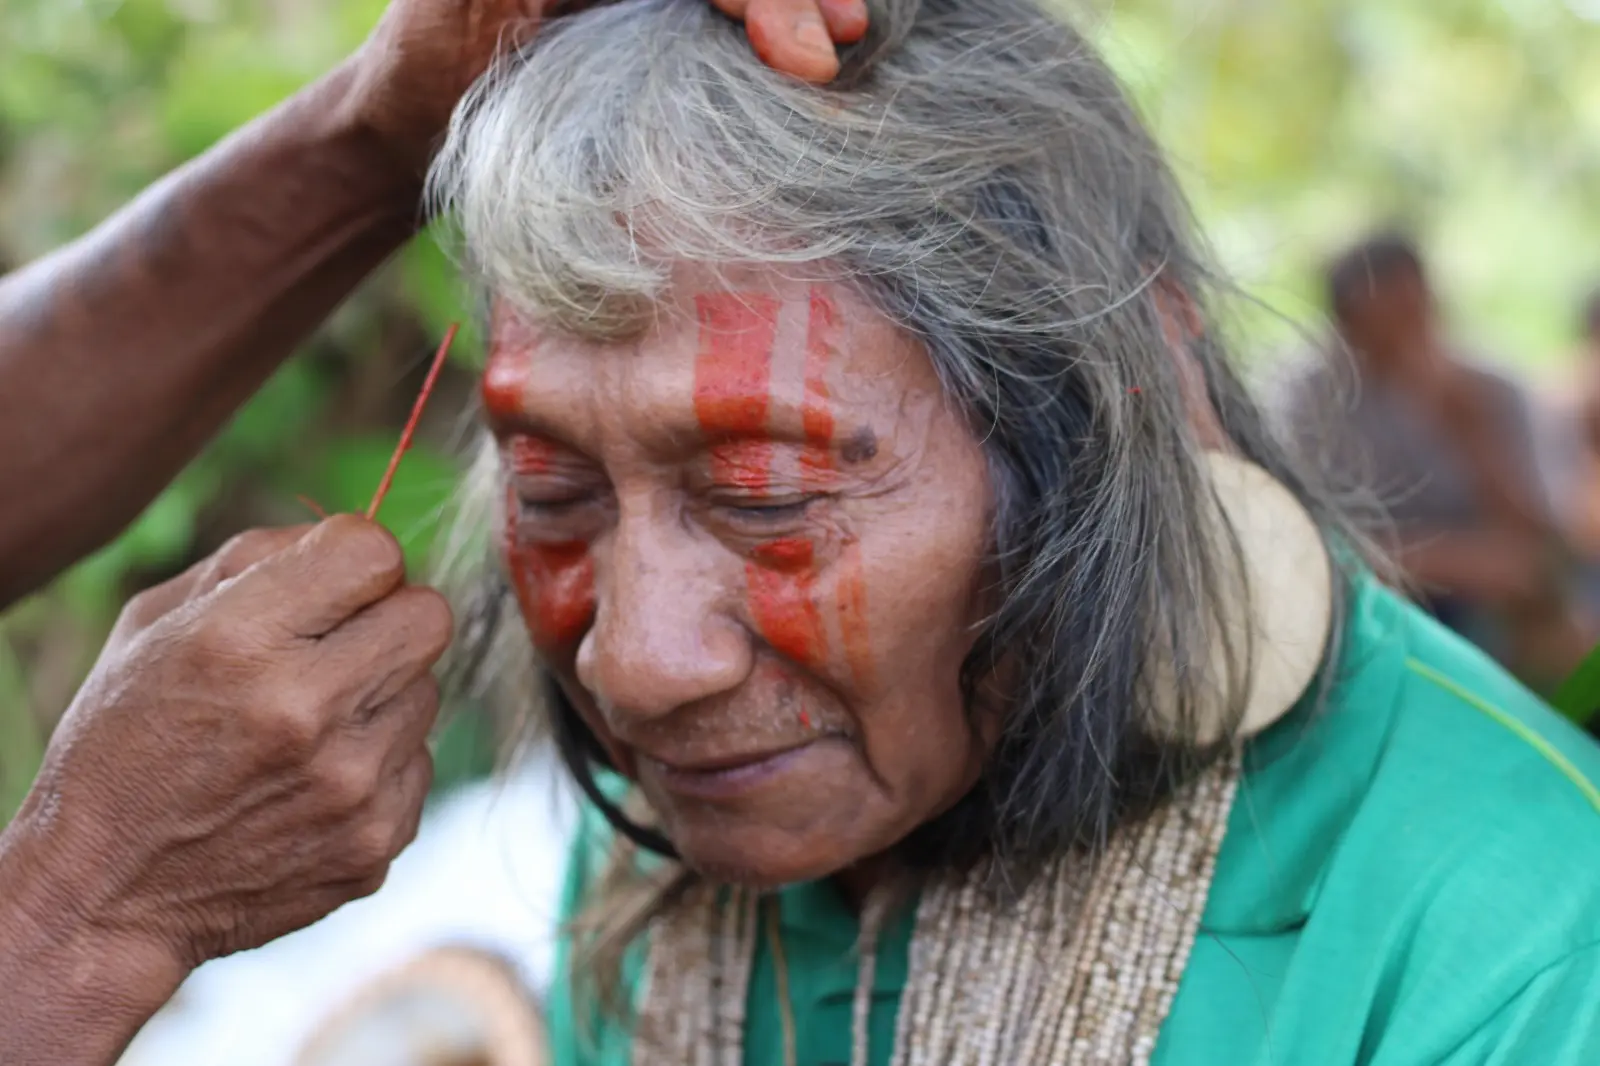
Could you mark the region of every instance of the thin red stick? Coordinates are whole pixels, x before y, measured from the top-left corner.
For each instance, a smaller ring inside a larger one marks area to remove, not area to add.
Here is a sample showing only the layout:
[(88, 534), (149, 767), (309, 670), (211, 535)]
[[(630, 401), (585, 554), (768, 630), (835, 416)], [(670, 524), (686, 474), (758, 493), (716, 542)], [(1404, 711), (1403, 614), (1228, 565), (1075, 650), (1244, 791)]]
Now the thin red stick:
[(298, 495), (296, 498), (301, 504), (314, 513), (319, 520), (325, 520), (329, 517), (326, 512), (316, 501), (305, 495)]
[(389, 490), (401, 459), (409, 448), (415, 431), (458, 330), (458, 324), (452, 324), (447, 331), (433, 361), (419, 395), (382, 479), (366, 512), (367, 521), (373, 520)]

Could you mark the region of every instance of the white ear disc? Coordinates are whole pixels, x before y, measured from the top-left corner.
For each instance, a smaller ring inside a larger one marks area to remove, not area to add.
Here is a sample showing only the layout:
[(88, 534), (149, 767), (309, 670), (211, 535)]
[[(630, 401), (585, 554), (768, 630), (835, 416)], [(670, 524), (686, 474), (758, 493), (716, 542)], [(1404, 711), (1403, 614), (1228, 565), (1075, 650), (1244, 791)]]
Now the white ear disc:
[[(1205, 745), (1223, 739), (1231, 723), (1240, 740), (1262, 732), (1288, 712), (1312, 682), (1322, 662), (1332, 618), (1332, 566), (1319, 529), (1293, 494), (1261, 467), (1235, 456), (1215, 451), (1206, 453), (1206, 468), (1222, 520), (1231, 526), (1241, 557), (1228, 550), (1221, 556), (1226, 567), (1242, 562), (1244, 573), (1225, 573), (1224, 588), (1248, 590), (1248, 602), (1224, 602), (1215, 619), (1231, 632), (1235, 648), (1248, 641), (1251, 677), (1243, 710), (1225, 705), (1221, 689), (1227, 674), (1227, 643), (1219, 633), (1212, 654), (1216, 686), (1213, 699), (1199, 695), (1189, 738)], [(1178, 735), (1171, 666), (1159, 663), (1151, 671), (1156, 733)], [(1228, 546), (1227, 536), (1217, 538)]]

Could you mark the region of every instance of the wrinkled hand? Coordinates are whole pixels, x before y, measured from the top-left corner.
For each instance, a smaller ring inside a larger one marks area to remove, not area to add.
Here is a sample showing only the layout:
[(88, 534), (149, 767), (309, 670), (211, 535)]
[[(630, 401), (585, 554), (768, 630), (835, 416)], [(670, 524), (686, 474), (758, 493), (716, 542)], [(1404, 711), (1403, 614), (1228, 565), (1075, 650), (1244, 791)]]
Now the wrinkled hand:
[(383, 529), (352, 516), (337, 516), (316, 527), (247, 533), (189, 572), (130, 601), (91, 676), (57, 730), (34, 790), (8, 834), (35, 864), (76, 926), (93, 929), (102, 944), (133, 945), (184, 972), (206, 959), (261, 945), (378, 888), (393, 857), (414, 837), (433, 771), (425, 740), (436, 715), (439, 694), (429, 670), (447, 646), (452, 628), (450, 611), (437, 592), (405, 584), (401, 549)]
[[(433, 152), (459, 99), (497, 56), (530, 40), (544, 16), (564, 14), (590, 5), (596, 0), (392, 0), (375, 31), (352, 60), (356, 76), (356, 105), (364, 120), (382, 135), (401, 158), (420, 172)], [(834, 45), (859, 41), (867, 30), (866, 0), (707, 0), (731, 17), (744, 21), (755, 51), (772, 67), (808, 81), (824, 82), (837, 75), (839, 64)]]

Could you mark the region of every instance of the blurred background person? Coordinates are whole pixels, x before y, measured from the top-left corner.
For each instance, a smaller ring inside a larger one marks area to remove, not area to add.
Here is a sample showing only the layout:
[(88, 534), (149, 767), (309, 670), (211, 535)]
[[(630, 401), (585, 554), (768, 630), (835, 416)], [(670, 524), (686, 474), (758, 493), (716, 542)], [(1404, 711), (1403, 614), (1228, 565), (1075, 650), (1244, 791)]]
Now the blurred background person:
[[(1553, 383), (1542, 398), (1558, 426), (1557, 448), (1552, 453), (1558, 478), (1555, 502), (1568, 538), (1581, 560), (1573, 589), (1583, 608), (1593, 616), (1600, 616), (1600, 288), (1596, 288), (1582, 301), (1576, 320), (1577, 343), (1574, 347), (1572, 372)], [(1600, 729), (1600, 714), (1591, 719), (1590, 730)]]
[(1334, 484), (1375, 490), (1384, 536), (1402, 578), (1439, 619), (1488, 651), (1535, 688), (1550, 691), (1587, 650), (1592, 631), (1575, 604), (1576, 561), (1553, 498), (1559, 490), (1549, 459), (1554, 426), (1521, 385), (1489, 367), (1443, 324), (1422, 253), (1411, 236), (1392, 230), (1371, 236), (1337, 256), (1326, 271), (1326, 296), (1335, 334), (1303, 371), (1291, 377), (1284, 399), (1285, 424), (1297, 447), (1320, 462)]

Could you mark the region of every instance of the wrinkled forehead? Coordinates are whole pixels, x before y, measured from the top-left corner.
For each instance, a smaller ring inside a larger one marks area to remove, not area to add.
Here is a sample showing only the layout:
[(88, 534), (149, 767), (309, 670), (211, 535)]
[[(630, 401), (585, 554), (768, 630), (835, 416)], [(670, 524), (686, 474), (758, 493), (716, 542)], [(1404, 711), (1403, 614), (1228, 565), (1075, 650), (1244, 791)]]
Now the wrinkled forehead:
[(908, 331), (875, 307), (857, 288), (834, 276), (801, 277), (768, 267), (678, 267), (636, 336), (622, 340), (585, 338), (553, 326), (506, 297), (492, 300), (489, 361), (483, 391), (492, 418), (535, 407), (544, 411), (598, 391), (644, 411), (693, 410), (703, 431), (752, 432), (792, 410), (802, 419), (866, 417), (868, 409), (901, 406), (909, 400), (940, 398), (939, 382), (925, 347)]

